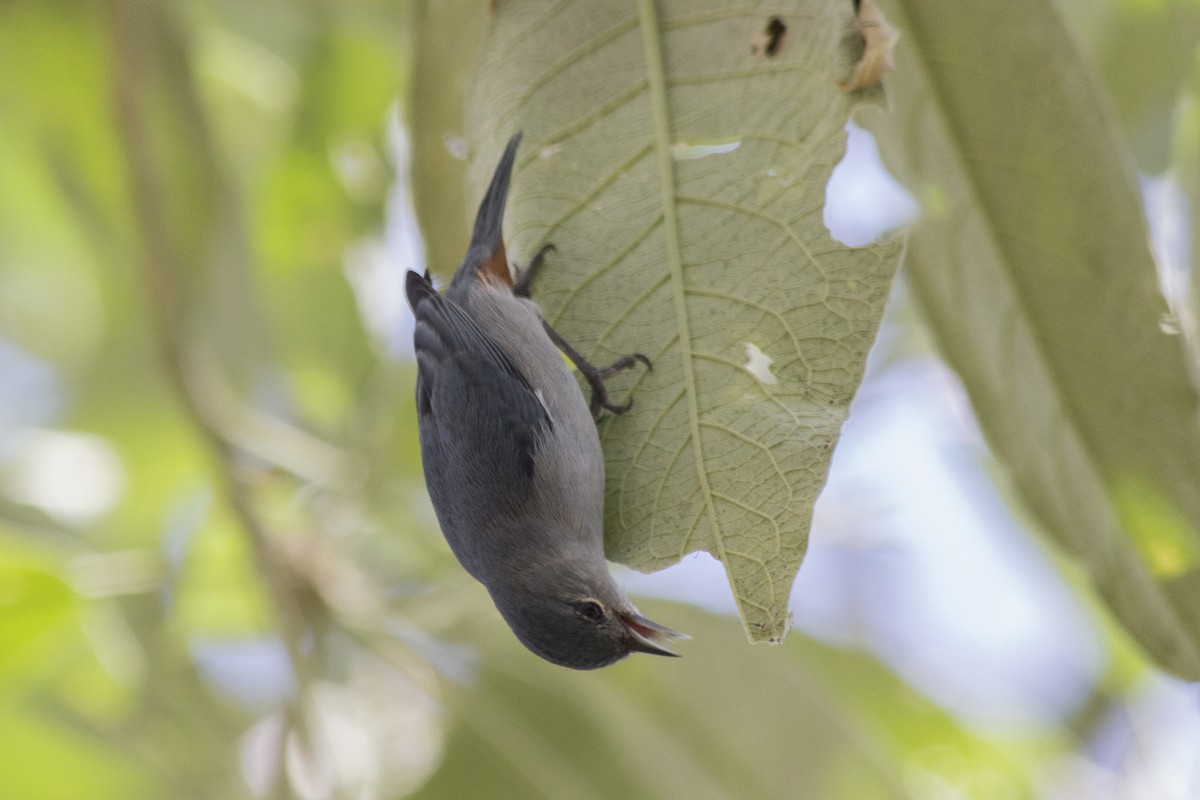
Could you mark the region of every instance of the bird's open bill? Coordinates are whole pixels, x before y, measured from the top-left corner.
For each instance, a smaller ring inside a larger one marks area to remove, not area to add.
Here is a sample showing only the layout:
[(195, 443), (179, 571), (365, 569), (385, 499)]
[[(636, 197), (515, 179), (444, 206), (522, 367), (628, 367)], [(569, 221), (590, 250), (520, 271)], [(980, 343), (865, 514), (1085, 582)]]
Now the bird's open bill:
[(679, 658), (678, 654), (666, 648), (660, 641), (682, 640), (691, 639), (689, 635), (678, 632), (654, 622), (636, 613), (619, 615), (630, 635), (631, 651)]

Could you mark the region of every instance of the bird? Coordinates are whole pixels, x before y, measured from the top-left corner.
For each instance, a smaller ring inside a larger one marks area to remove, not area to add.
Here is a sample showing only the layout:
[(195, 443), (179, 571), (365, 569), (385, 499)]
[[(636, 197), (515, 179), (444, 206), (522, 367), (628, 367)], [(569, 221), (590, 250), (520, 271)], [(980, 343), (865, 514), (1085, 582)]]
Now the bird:
[[(468, 250), (443, 295), (433, 285), (428, 273), (407, 272), (406, 295), (415, 318), (414, 347), (418, 368), (416, 391), (420, 447), (427, 488), (445, 539), (462, 567), (486, 588), (501, 616), (524, 647), (553, 664), (580, 670), (601, 668), (635, 653), (676, 656), (666, 645), (685, 636), (642, 616), (619, 588), (608, 569), (603, 547), (604, 461), (595, 421), (606, 412), (621, 414), (631, 407), (610, 402), (603, 381), (618, 371), (651, 362), (642, 354), (630, 354), (599, 370), (588, 362), (547, 323), (531, 297), (531, 282), (554, 245), (544, 244), (515, 279), (507, 258), (501, 227), (516, 154), (522, 135), (518, 132), (509, 140), (478, 210)], [(571, 359), (593, 390), (588, 402), (559, 352)]]

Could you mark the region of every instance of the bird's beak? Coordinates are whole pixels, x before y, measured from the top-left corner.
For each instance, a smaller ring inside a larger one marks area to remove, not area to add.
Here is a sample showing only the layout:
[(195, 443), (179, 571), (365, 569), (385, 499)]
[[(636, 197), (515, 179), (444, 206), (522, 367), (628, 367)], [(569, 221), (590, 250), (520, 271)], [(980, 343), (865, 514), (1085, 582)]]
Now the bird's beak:
[(678, 654), (668, 649), (659, 642), (665, 641), (691, 639), (688, 635), (680, 633), (654, 622), (634, 612), (626, 612), (619, 615), (629, 634), (630, 644), (630, 649), (635, 652), (641, 652), (661, 656), (678, 657)]

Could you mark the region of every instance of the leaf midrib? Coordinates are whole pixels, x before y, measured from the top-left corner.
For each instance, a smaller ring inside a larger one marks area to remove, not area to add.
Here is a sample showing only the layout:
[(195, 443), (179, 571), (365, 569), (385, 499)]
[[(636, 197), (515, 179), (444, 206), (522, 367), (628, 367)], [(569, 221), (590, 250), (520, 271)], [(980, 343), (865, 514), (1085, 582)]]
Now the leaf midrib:
[[(654, 0), (638, 0), (638, 9), (649, 87), (648, 93), (651, 104), (657, 168), (664, 223), (668, 264), (677, 325), (684, 383), (687, 399), (688, 424), (697, 475), (705, 507), (713, 529), (713, 539), (718, 557), (732, 578), (731, 566), (728, 560), (708, 478), (700, 435), (696, 380), (692, 359), (690, 324), (687, 309), (675, 195), (673, 161), (671, 155), (670, 119), (658, 20)], [(736, 588), (737, 584), (731, 580), (739, 611), (744, 619), (743, 600)]]

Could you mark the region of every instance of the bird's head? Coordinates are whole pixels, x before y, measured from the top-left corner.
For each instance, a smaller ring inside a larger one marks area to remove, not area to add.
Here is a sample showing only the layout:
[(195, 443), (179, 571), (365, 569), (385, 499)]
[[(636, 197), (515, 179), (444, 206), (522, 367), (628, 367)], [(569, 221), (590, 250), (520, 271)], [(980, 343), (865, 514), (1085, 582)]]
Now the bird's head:
[(584, 670), (600, 668), (638, 652), (666, 656), (678, 656), (664, 645), (672, 640), (688, 637), (643, 617), (620, 591), (601, 560), (598, 568), (590, 566), (590, 560), (583, 562), (564, 561), (540, 564), (536, 570), (523, 569), (507, 576), (501, 587), (489, 587), (497, 608), (520, 641), (535, 654), (560, 666)]

